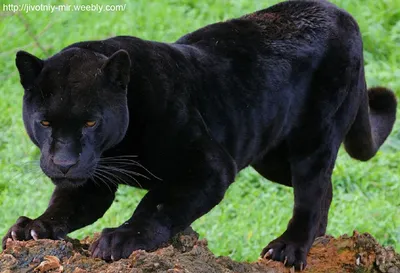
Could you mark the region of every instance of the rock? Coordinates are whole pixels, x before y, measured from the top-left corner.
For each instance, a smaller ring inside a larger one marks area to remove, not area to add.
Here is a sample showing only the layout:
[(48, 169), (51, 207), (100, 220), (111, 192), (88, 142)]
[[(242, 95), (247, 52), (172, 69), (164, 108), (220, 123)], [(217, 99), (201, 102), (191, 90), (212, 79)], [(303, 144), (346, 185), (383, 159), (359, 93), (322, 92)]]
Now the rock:
[[(0, 254), (0, 272), (9, 273), (29, 272), (52, 273), (61, 272), (65, 273), (112, 272), (146, 273), (150, 272), (162, 273), (284, 273), (294, 272), (293, 268), (285, 268), (281, 263), (263, 259), (250, 263), (233, 261), (227, 257), (215, 257), (207, 246), (207, 240), (198, 240), (198, 234), (190, 229), (174, 237), (170, 245), (153, 252), (139, 250), (132, 253), (129, 258), (110, 263), (97, 259), (91, 258), (88, 249), (90, 244), (95, 239), (87, 238), (81, 241), (69, 239), (62, 241), (45, 240), (17, 242), (9, 240), (5, 251)], [(330, 236), (321, 237), (316, 239), (308, 257), (308, 264), (306, 272), (320, 273), (337, 272), (351, 272), (400, 273), (400, 256), (390, 247), (383, 247), (368, 233), (360, 234), (356, 232), (351, 236), (344, 235), (336, 239)]]

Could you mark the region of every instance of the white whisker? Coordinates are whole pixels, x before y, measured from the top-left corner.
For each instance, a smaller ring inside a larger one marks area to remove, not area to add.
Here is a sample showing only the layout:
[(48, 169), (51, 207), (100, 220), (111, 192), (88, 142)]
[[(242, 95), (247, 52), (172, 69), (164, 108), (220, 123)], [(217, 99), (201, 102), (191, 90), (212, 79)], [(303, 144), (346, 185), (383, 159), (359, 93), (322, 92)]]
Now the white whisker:
[[(137, 179), (132, 176), (133, 175), (136, 175), (148, 178), (143, 175), (137, 174), (139, 173), (129, 171), (127, 170), (114, 167), (105, 166), (103, 165), (99, 165), (97, 169), (98, 170), (102, 170), (103, 172), (105, 171), (109, 173), (113, 171), (119, 173), (128, 177), (135, 181), (139, 186), (139, 187), (143, 189), (142, 185), (141, 185)], [(127, 181), (123, 180), (123, 182), (129, 185), (130, 185), (129, 181)], [(132, 174), (131, 176), (130, 174), (131, 172)]]
[(130, 165), (139, 167), (143, 169), (150, 175), (158, 180), (162, 181), (162, 179), (153, 174), (153, 173), (141, 164), (139, 162), (129, 159), (113, 158), (104, 160), (104, 158), (101, 158), (99, 162), (102, 163), (109, 165), (118, 165), (119, 163), (119, 166), (130, 166)]
[(111, 193), (112, 192), (113, 192), (111, 188), (105, 180), (102, 179), (104, 178), (108, 178), (104, 176), (99, 173), (96, 172), (93, 174), (95, 178), (96, 178), (100, 181), (105, 185), (107, 186)]

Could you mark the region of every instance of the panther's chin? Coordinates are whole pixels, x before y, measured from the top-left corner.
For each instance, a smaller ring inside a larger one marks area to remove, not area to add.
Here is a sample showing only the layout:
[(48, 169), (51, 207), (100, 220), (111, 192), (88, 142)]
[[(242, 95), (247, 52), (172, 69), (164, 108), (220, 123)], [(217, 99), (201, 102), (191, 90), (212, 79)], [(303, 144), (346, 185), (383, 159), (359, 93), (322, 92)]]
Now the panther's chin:
[(61, 186), (70, 187), (79, 186), (85, 184), (88, 179), (86, 178), (72, 178), (62, 177), (59, 177), (55, 178), (51, 178), (51, 179), (56, 186)]

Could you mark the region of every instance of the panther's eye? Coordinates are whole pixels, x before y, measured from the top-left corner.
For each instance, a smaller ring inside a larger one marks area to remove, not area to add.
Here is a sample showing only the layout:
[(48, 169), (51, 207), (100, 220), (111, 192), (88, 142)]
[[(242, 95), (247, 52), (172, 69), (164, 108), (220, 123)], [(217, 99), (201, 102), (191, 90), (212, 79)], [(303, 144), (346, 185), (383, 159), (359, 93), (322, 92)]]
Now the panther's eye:
[(94, 127), (96, 125), (96, 121), (86, 121), (85, 123), (85, 127)]
[(41, 122), (40, 120), (41, 125), (45, 127), (49, 127), (50, 126), (50, 122), (46, 120), (42, 120)]

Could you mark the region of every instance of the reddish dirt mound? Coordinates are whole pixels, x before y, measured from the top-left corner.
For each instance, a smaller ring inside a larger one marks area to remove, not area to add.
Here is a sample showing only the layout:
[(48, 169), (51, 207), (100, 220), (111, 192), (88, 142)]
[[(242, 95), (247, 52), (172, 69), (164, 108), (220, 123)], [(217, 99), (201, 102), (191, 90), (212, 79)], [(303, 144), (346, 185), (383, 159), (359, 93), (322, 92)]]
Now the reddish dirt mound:
[[(81, 241), (69, 239), (65, 241), (44, 240), (21, 242), (8, 241), (6, 250), (0, 254), (0, 272), (4, 273), (25, 272), (71, 272), (75, 273), (96, 272), (120, 272), (141, 273), (154, 272), (173, 273), (245, 273), (249, 272), (270, 273), (295, 272), (290, 268), (286, 268), (280, 263), (261, 259), (252, 263), (241, 263), (233, 261), (226, 257), (215, 257), (207, 247), (206, 239), (198, 240), (198, 235), (192, 231), (180, 234), (173, 240), (171, 245), (151, 253), (143, 251), (135, 251), (129, 258), (111, 263), (107, 263), (101, 260), (91, 258), (88, 248), (93, 239), (87, 238)], [(352, 236), (344, 235), (337, 239), (328, 236), (317, 238), (308, 257), (308, 266), (305, 272), (331, 273), (352, 272), (377, 272), (400, 273), (400, 255), (395, 253), (392, 248), (380, 246), (370, 234), (359, 234), (355, 232)]]

